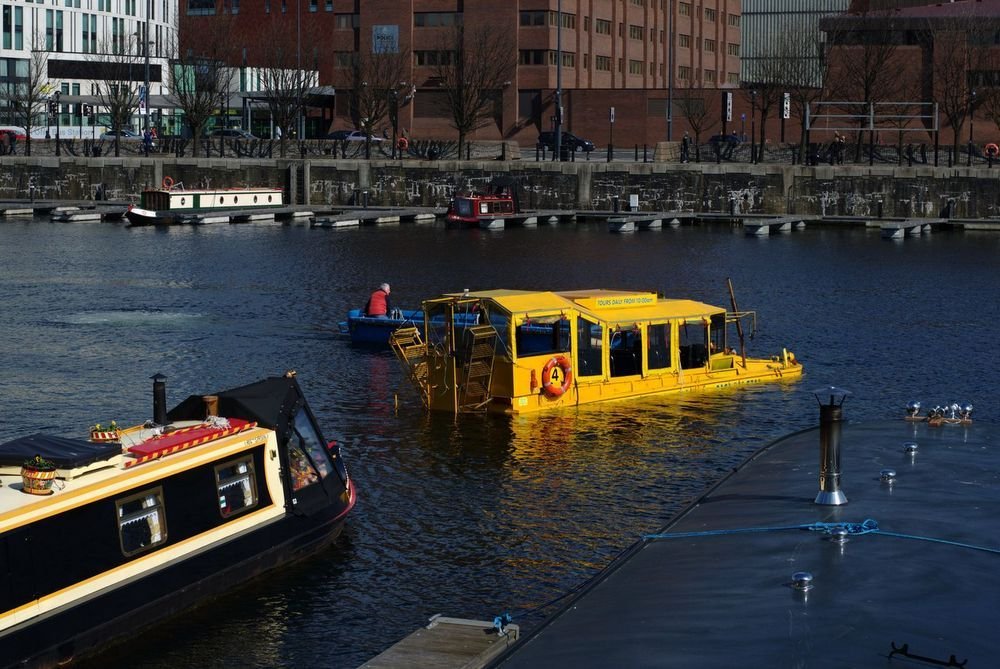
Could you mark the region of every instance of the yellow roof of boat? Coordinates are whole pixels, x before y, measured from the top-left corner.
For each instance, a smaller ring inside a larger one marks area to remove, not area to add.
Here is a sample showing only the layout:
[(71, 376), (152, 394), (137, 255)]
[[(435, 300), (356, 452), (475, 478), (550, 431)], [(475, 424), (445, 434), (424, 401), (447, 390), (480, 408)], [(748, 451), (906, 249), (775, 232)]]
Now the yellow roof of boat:
[(667, 318), (698, 318), (724, 312), (723, 308), (688, 299), (672, 299), (659, 297), (655, 292), (599, 289), (551, 292), (499, 289), (494, 290), (449, 294), (453, 298), (488, 299), (513, 314), (526, 314), (561, 311), (571, 308), (590, 315), (596, 319), (614, 322), (638, 321)]

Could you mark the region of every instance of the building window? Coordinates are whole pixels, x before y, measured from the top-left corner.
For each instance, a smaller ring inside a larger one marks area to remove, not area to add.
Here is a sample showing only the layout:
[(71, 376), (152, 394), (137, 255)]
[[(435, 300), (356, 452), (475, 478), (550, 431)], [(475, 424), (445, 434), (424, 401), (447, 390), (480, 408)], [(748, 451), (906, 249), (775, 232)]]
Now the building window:
[(448, 66), (452, 64), (453, 56), (453, 52), (449, 51), (435, 51), (424, 50), (414, 52), (416, 66)]
[(187, 15), (215, 15), (215, 10), (216, 4), (215, 0), (187, 0)]
[(727, 76), (727, 83), (735, 85), (739, 84), (739, 72), (730, 72)]
[(590, 58), (589, 54), (584, 54), (583, 57), (582, 65), (584, 69), (589, 69), (590, 65)]
[(635, 25), (629, 25), (629, 36), (631, 39), (642, 40), (644, 37), (644, 27)]
[(519, 50), (519, 64), (523, 66), (538, 65), (543, 65), (545, 62), (545, 50)]
[[(562, 67), (575, 67), (575, 53), (562, 51)], [(556, 65), (558, 61), (557, 56), (558, 51), (550, 50), (548, 53), (548, 65)]]
[(610, 72), (611, 70), (612, 59), (608, 56), (604, 56), (596, 55), (594, 58), (594, 69), (597, 71), (606, 71)]
[(328, 12), (333, 12), (333, 0), (326, 0), (325, 3), (325, 11)]
[(728, 22), (727, 20), (729, 26), (740, 27), (741, 15), (737, 14), (729, 14), (728, 17)]
[(334, 67), (348, 68), (353, 66), (355, 60), (353, 51), (338, 51), (334, 53)]
[(121, 549), (125, 556), (130, 557), (149, 550), (166, 542), (167, 538), (166, 520), (163, 505), (163, 488), (157, 487), (138, 494), (116, 501), (117, 517)]
[(629, 60), (629, 73), (635, 75), (643, 75), (643, 61), (639, 60)]
[(595, 34), (603, 34), (610, 35), (612, 26), (611, 21), (602, 19), (595, 19), (595, 28), (594, 30)]
[(223, 518), (228, 518), (246, 511), (256, 506), (258, 502), (255, 471), (252, 456), (247, 456), (215, 467), (216, 482), (219, 502), (219, 511)]
[(590, 17), (588, 16), (589, 17), (584, 17), (583, 22), (583, 29), (586, 33), (590, 31)]
[(318, 5), (318, 1), (320, 0), (309, 0), (309, 12), (313, 13), (317, 12), (319, 8)]
[(710, 39), (706, 38), (704, 41), (704, 50), (708, 52), (716, 52), (716, 42), (714, 39)]
[(678, 46), (682, 48), (690, 48), (690, 35), (684, 34), (678, 34)]
[(461, 12), (416, 12), (414, 15), (414, 27), (445, 27), (457, 25), (461, 25), (463, 16)]
[(727, 46), (727, 54), (730, 56), (736, 56), (736, 57), (740, 56), (740, 44), (728, 43)]
[(716, 9), (710, 8), (705, 8), (704, 12), (706, 21), (714, 23), (717, 18), (717, 13)]
[(704, 72), (704, 81), (707, 83), (716, 83), (716, 72), (713, 70), (709, 70), (705, 69)]
[(620, 73), (624, 73), (624, 59), (620, 58), (619, 57), (617, 67), (617, 71)]
[(360, 18), (358, 14), (335, 14), (335, 23), (336, 29), (353, 29), (359, 27), (360, 23)]
[(690, 80), (691, 76), (691, 68), (688, 66), (678, 66), (678, 78), (682, 80)]
[(678, 6), (678, 14), (682, 16), (690, 16), (692, 7), (690, 2), (680, 2)]

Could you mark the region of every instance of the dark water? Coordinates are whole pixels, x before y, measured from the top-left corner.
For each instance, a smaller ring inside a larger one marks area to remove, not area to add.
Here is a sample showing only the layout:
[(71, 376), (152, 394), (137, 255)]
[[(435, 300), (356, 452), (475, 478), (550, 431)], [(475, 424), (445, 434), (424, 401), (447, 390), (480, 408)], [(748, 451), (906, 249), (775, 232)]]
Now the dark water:
[[(703, 489), (772, 437), (815, 424), (817, 411), (811, 389), (833, 383), (854, 391), (845, 408), (851, 421), (898, 417), (907, 401), (975, 403), (977, 419), (995, 421), (998, 411), (999, 234), (954, 233), (897, 242), (882, 241), (877, 232), (813, 230), (760, 240), (721, 226), (611, 236), (597, 225), (488, 233), (427, 226), (314, 231), (305, 227), (227, 226), (157, 230), (106, 224), (55, 224), (40, 220), (0, 223), (0, 439), (46, 430), (80, 436), (93, 422), (139, 422), (151, 416), (151, 374), (168, 376), (168, 402), (295, 368), (329, 436), (341, 440), (361, 501), (336, 548), (239, 590), (105, 653), (92, 666), (177, 667), (355, 667), (422, 625), (433, 613), (487, 619), (507, 610), (526, 628), (538, 623), (540, 606), (579, 585), (644, 532), (657, 528)], [(411, 306), (439, 292), (500, 287), (533, 289), (612, 288), (648, 289), (728, 306), (725, 277), (733, 278), (740, 308), (757, 310), (759, 330), (750, 352), (772, 355), (787, 345), (807, 367), (803, 381), (700, 396), (623, 402), (524, 418), (426, 416), (390, 354), (356, 350), (333, 334), (338, 320), (382, 281), (390, 281), (397, 306)]]

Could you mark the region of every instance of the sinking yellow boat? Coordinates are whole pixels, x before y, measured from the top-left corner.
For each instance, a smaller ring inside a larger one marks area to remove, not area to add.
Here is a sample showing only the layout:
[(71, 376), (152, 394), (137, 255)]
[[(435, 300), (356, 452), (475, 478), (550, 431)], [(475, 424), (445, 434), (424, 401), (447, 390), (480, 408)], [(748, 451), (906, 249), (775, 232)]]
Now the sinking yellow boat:
[(652, 292), (596, 290), (556, 292), (497, 290), (448, 294), (423, 302), (424, 321), (422, 326), (399, 328), (389, 340), (428, 409), (458, 413), (482, 411), (518, 414), (602, 401), (794, 379), (802, 375), (802, 366), (787, 349), (765, 360), (746, 357), (744, 321), (755, 327), (756, 313), (738, 311), (733, 297), (733, 311), (691, 300), (665, 298)]

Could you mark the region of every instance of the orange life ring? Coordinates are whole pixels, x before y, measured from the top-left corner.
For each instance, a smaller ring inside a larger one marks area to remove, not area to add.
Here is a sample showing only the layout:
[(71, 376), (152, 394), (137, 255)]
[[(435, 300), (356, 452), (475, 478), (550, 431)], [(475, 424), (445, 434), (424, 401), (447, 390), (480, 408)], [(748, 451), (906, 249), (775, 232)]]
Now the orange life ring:
[(1000, 153), (1000, 147), (995, 143), (988, 143), (984, 148), (987, 155), (995, 157)]
[(407, 137), (399, 137), (397, 141), (397, 148), (402, 151), (407, 151), (409, 143)]
[(170, 190), (174, 184), (174, 180), (169, 176), (165, 176), (162, 180), (161, 185), (165, 190)]
[[(559, 397), (569, 390), (572, 384), (573, 378), (572, 368), (569, 360), (565, 356), (559, 355), (551, 358), (544, 366), (542, 370), (542, 389), (549, 397), (554, 398)], [(558, 373), (553, 377), (553, 372), (557, 367), (562, 371), (563, 379), (560, 385), (558, 381)]]

